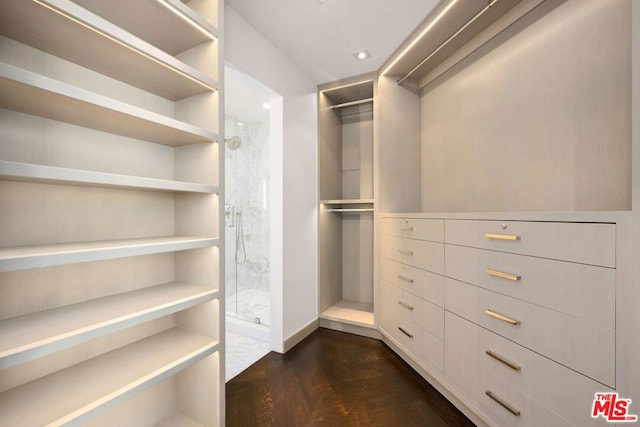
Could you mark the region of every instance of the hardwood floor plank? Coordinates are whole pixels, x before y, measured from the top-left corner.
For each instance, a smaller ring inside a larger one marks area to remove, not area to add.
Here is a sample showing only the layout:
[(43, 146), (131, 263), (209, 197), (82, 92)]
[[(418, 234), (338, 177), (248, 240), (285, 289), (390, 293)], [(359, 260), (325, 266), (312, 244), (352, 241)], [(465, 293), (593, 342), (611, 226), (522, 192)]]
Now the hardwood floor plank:
[(227, 426), (249, 427), (256, 426), (367, 426), (393, 427), (400, 426), (466, 427), (475, 425), (394, 353), (380, 341), (322, 328), (313, 333), (285, 355), (271, 352), (226, 384)]

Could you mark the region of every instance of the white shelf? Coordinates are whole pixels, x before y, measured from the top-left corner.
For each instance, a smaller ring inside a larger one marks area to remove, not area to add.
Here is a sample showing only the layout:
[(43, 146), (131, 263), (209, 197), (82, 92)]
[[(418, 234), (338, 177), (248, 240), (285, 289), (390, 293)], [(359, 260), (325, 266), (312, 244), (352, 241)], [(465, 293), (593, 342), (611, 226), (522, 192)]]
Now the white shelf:
[(213, 299), (217, 296), (218, 292), (205, 286), (173, 282), (144, 289), (124, 293), (23, 316), (0, 321), (0, 369), (4, 369), (87, 341), (126, 328), (186, 309)]
[(0, 107), (63, 122), (170, 146), (217, 141), (218, 137), (216, 133), (137, 107), (34, 73), (0, 62)]
[(336, 205), (369, 204), (374, 204), (374, 199), (343, 199), (339, 200), (335, 199), (337, 200), (321, 200), (321, 204), (328, 205)]
[(175, 192), (218, 193), (218, 187), (216, 186), (185, 182), (98, 172), (74, 169), (5, 161), (0, 160), (0, 178), (7, 180), (61, 184), (67, 184), (81, 186), (111, 187), (118, 188), (151, 190)]
[[(187, 65), (161, 50), (68, 0), (40, 0), (42, 5), (34, 1), (6, 0), (3, 4), (3, 12), (0, 16), (0, 33), (8, 37), (103, 74), (174, 101), (183, 98), (217, 89), (219, 83), (209, 76)], [(137, 2), (134, 9), (130, 3), (119, 8), (111, 2), (101, 2), (110, 10), (123, 14), (136, 14), (146, 20), (143, 28), (149, 28), (148, 22), (155, 21), (157, 17), (174, 16), (155, 23), (149, 31), (155, 31), (159, 25), (170, 25), (159, 32), (163, 38), (173, 38), (192, 43), (189, 48), (199, 44), (204, 35), (156, 1), (146, 0)], [(182, 9), (190, 9), (186, 6), (176, 6)], [(193, 36), (198, 32), (197, 41)], [(172, 0), (172, 4), (181, 2)]]
[(342, 300), (325, 310), (320, 316), (321, 319), (331, 320), (354, 325), (366, 327), (374, 327), (374, 320), (373, 305), (369, 303), (345, 300)]
[[(75, 0), (73, 1), (132, 33), (151, 44), (170, 54), (175, 55), (217, 37), (219, 32), (216, 27), (204, 19), (183, 2), (179, 0), (136, 0), (134, 8), (130, 0), (111, 0), (107, 2), (103, 0)], [(169, 6), (163, 6), (162, 1)], [(180, 13), (182, 17), (175, 13)]]
[(163, 237), (75, 243), (18, 247), (0, 248), (0, 272), (19, 270), (110, 259), (179, 251), (210, 247), (218, 245), (218, 239), (210, 238), (181, 236), (179, 237)]
[(189, 333), (176, 329), (171, 329), (151, 337), (18, 387), (0, 394), (0, 425), (12, 426), (25, 425), (60, 425), (70, 423), (81, 424), (101, 410), (108, 408), (169, 377), (218, 350), (218, 345), (209, 337)]

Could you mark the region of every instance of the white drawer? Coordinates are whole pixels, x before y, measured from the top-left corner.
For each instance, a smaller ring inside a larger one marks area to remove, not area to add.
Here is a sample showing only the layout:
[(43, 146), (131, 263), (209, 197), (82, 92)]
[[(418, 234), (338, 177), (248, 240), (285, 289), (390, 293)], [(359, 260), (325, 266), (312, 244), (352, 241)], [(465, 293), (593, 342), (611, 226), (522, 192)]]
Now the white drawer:
[(616, 240), (615, 224), (581, 223), (529, 222), (517, 221), (454, 220), (445, 220), (445, 241), (448, 243), (507, 252), (608, 267), (615, 267)]
[(444, 277), (440, 275), (420, 269), (389, 259), (383, 258), (380, 264), (380, 270), (382, 279), (395, 285), (440, 307), (444, 307)]
[[(451, 313), (446, 312), (446, 328), (447, 358), (451, 353), (462, 354), (470, 364), (489, 374), (491, 378), (500, 378), (510, 384), (513, 389), (517, 390), (539, 404), (576, 426), (595, 426), (607, 424), (603, 419), (592, 419), (590, 411), (595, 392), (612, 391), (601, 384), (476, 325)], [(455, 376), (459, 374), (447, 362), (446, 373)], [(482, 387), (490, 388), (489, 383)]]
[[(395, 339), (402, 349), (427, 369), (435, 368), (442, 372), (444, 368), (444, 341), (416, 324), (415, 319), (403, 317), (401, 310), (405, 310), (398, 303), (401, 298), (401, 289), (391, 284), (381, 280), (380, 326), (382, 330)], [(443, 310), (441, 317), (444, 322), (444, 314)]]
[[(569, 427), (571, 424), (513, 387), (503, 378), (494, 376), (477, 365), (459, 349), (451, 347), (447, 342), (446, 349), (446, 361), (445, 374), (474, 400), (484, 407), (494, 416), (489, 425), (528, 427)], [(513, 413), (488, 396), (487, 391), (511, 409)]]
[(445, 276), (475, 285), (600, 324), (606, 327), (615, 328), (615, 288), (616, 274), (614, 269), (498, 252), (446, 244), (445, 249)]
[(413, 329), (417, 327), (424, 329), (442, 340), (444, 339), (444, 309), (420, 298), (406, 291), (401, 290), (401, 295), (397, 302), (400, 307), (402, 325), (403, 324)]
[(398, 236), (384, 236), (382, 240), (382, 253), (384, 257), (403, 263), (429, 271), (440, 274), (444, 274), (444, 244), (418, 240), (396, 237)]
[[(445, 292), (445, 308), (452, 312), (549, 358), (586, 375), (611, 387), (615, 387), (615, 330), (581, 319), (454, 280), (447, 278)], [(503, 315), (503, 319), (493, 317)]]
[(397, 218), (382, 218), (382, 234), (391, 235), (415, 239), (432, 241), (437, 242), (444, 242), (444, 220), (432, 219)]

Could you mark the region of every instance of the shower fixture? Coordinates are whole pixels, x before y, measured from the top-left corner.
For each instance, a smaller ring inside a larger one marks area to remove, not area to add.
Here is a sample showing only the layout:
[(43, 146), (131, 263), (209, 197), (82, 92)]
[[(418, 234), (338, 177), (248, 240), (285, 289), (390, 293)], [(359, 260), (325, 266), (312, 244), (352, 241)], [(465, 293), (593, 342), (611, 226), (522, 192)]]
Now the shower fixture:
[(230, 137), (225, 139), (225, 141), (226, 145), (229, 150), (234, 151), (239, 148), (241, 144), (241, 140), (239, 136), (232, 136)]

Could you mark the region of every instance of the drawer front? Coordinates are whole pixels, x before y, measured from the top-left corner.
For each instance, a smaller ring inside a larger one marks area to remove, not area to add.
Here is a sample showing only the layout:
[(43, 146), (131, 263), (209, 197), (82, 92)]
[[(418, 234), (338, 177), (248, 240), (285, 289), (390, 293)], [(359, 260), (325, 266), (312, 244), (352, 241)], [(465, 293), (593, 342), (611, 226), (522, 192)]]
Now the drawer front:
[(615, 224), (579, 223), (528, 222), (518, 221), (452, 220), (445, 220), (445, 241), (449, 243), (466, 246), (541, 257), (607, 267), (615, 267)]
[(444, 220), (432, 219), (395, 218), (382, 218), (382, 232), (383, 234), (422, 240), (427, 240), (437, 242), (444, 242)]
[(435, 273), (444, 274), (444, 244), (425, 241), (402, 238), (395, 236), (384, 236), (382, 243), (382, 253), (384, 257)]
[(447, 278), (445, 292), (445, 308), (454, 313), (568, 367), (584, 374), (611, 387), (615, 387), (615, 330), (590, 322), (503, 295)]
[(389, 259), (383, 258), (380, 264), (381, 279), (391, 283), (411, 293), (441, 307), (444, 307), (444, 277), (440, 275), (420, 269)]
[[(401, 289), (389, 283), (381, 281), (380, 328), (397, 341), (401, 348), (427, 369), (435, 368), (442, 372), (444, 371), (444, 344), (443, 339), (419, 326), (414, 319), (401, 312), (405, 309), (397, 302), (401, 300)], [(440, 307), (442, 322), (444, 324), (444, 311)], [(445, 333), (442, 329), (442, 338)]]
[(453, 245), (445, 245), (445, 275), (452, 278), (577, 317), (597, 323), (610, 328), (615, 328), (615, 285), (616, 275), (614, 269), (545, 259)]
[[(446, 349), (446, 361), (445, 374), (473, 399), (485, 408), (494, 417), (488, 424), (493, 425), (527, 427), (551, 426), (556, 427), (569, 427), (571, 424), (513, 387), (510, 383), (502, 378), (493, 376), (476, 364), (459, 349), (451, 347), (447, 342)], [(503, 402), (504, 406), (500, 404), (495, 400)], [(493, 399), (486, 394), (491, 393)]]
[[(446, 332), (447, 356), (452, 352), (464, 355), (468, 363), (489, 374), (489, 378), (498, 378), (510, 384), (512, 388), (527, 396), (535, 402), (576, 426), (597, 426), (606, 424), (603, 418), (595, 419), (590, 417), (595, 392), (612, 391), (599, 383), (482, 328), (447, 311), (446, 316)], [(458, 375), (452, 366), (446, 365), (447, 374)], [(491, 389), (491, 384), (482, 384), (480, 388)]]
[(420, 298), (406, 291), (401, 290), (400, 297), (398, 304), (400, 308), (402, 325), (403, 324), (414, 329), (417, 327), (424, 329), (442, 340), (444, 339), (444, 309)]

